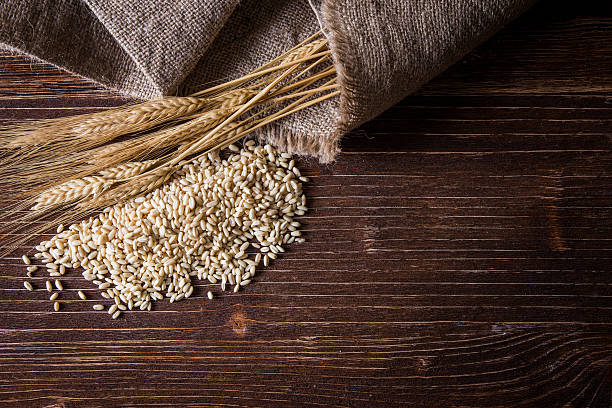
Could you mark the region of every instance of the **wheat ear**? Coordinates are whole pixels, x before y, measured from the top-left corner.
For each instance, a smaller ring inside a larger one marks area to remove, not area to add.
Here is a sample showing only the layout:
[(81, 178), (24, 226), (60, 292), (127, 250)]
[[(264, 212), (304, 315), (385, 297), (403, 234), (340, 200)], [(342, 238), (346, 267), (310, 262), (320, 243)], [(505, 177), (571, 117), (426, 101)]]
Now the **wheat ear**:
[(166, 182), (173, 175), (173, 168), (162, 166), (144, 173), (135, 178), (130, 179), (124, 182), (119, 181), (114, 183), (114, 188), (94, 197), (89, 201), (80, 202), (77, 207), (81, 210), (90, 210), (93, 208), (104, 208), (125, 200), (154, 190)]
[[(326, 48), (327, 42), (319, 33), (249, 74), (186, 97), (175, 97), (112, 109), (104, 112), (27, 124), (19, 128), (0, 134), (0, 143), (17, 151), (0, 162), (0, 184), (11, 187), (27, 185), (26, 203), (32, 203), (32, 212), (22, 219), (30, 223), (43, 216), (56, 215), (63, 219), (75, 219), (125, 199), (152, 191), (164, 183), (187, 162), (222, 149), (253, 131), (293, 113), (338, 95), (335, 72)], [(10, 228), (21, 230), (16, 220), (5, 232)]]
[(90, 196), (94, 197), (109, 189), (113, 184), (139, 175), (151, 168), (159, 161), (156, 160), (149, 160), (141, 162), (131, 162), (125, 163), (119, 166), (108, 168), (101, 171), (95, 176), (87, 176), (82, 178), (74, 179), (48, 189), (44, 191), (34, 199), (36, 203), (32, 208), (34, 210), (59, 206), (80, 200)]
[(43, 192), (35, 199), (36, 203), (31, 210), (37, 210), (45, 208), (53, 207), (73, 202), (80, 200), (89, 196), (94, 196), (109, 188), (111, 184), (107, 179), (97, 176), (89, 176), (72, 180), (54, 187)]
[(148, 129), (158, 124), (190, 114), (199, 110), (210, 104), (210, 100), (202, 98), (192, 97), (165, 97), (165, 98), (136, 105), (131, 109), (120, 109), (107, 111), (83, 121), (81, 125), (76, 127), (74, 131), (85, 137), (92, 134), (105, 134), (111, 137)]
[(100, 176), (109, 179), (119, 180), (124, 179), (130, 178), (138, 175), (149, 169), (154, 166), (157, 160), (148, 160), (141, 162), (128, 162), (118, 166), (110, 168), (105, 169), (99, 172)]

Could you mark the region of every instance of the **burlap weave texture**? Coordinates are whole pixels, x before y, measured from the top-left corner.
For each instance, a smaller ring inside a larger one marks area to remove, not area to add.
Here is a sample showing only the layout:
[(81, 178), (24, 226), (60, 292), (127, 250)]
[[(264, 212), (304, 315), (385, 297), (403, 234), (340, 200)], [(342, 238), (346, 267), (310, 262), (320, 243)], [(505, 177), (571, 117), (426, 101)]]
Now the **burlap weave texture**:
[(148, 99), (170, 94), (185, 94), (222, 80), (237, 77), (268, 61), (320, 29), (328, 36), (341, 88), (341, 96), (297, 113), (261, 130), (259, 136), (293, 153), (314, 155), (324, 162), (334, 159), (341, 135), (375, 116), (427, 82), (529, 7), (535, 0), (285, 0), (3, 0), (0, 4), (0, 44), (7, 48), (25, 53), (94, 80), (105, 86), (137, 98)]

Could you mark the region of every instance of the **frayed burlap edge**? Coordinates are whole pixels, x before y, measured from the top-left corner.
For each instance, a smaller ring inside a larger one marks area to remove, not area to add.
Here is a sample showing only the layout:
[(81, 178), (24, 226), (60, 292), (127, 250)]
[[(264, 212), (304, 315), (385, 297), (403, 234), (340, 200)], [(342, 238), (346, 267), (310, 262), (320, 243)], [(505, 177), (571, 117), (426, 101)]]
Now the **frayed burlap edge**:
[(339, 152), (339, 141), (342, 135), (335, 132), (329, 132), (328, 134), (308, 135), (289, 130), (281, 125), (272, 123), (261, 130), (255, 132), (258, 140), (273, 145), (282, 151), (292, 154), (313, 156), (322, 163), (332, 163)]
[(343, 18), (336, 6), (336, 2), (332, 0), (323, 0), (320, 9), (320, 21), (323, 25), (322, 30), (329, 42), (332, 59), (337, 75), (337, 81), (340, 86), (339, 106), (332, 112), (333, 118), (333, 127), (328, 133), (312, 135), (290, 130), (277, 124), (272, 124), (257, 132), (258, 139), (274, 145), (280, 149), (292, 154), (309, 155), (316, 158), (322, 163), (328, 163), (333, 162), (340, 151), (339, 142), (346, 133), (360, 125), (352, 113), (352, 106), (355, 100), (353, 90), (357, 88), (356, 83), (349, 73), (354, 55), (350, 52), (349, 41), (344, 37)]
[[(321, 0), (320, 7), (317, 15), (323, 31), (328, 40), (328, 44), (337, 75), (337, 82), (340, 86), (340, 100), (337, 115), (338, 119), (332, 138), (339, 138), (374, 117), (402, 99), (389, 100), (386, 106), (361, 106), (359, 92), (363, 87), (362, 82), (351, 74), (355, 72), (357, 54), (348, 35), (351, 31), (342, 10), (343, 0)], [(488, 39), (506, 24), (513, 20), (527, 10), (536, 0), (516, 0), (515, 6), (500, 25), (494, 25), (483, 31), (453, 57), (446, 60), (432, 72), (429, 78), (410, 84), (405, 91), (404, 97), (419, 89), (423, 85), (451, 66), (456, 63), (474, 48)]]
[(330, 49), (337, 76), (337, 82), (340, 86), (340, 102), (337, 114), (338, 119), (334, 136), (339, 139), (347, 132), (358, 126), (351, 112), (354, 99), (352, 96), (354, 95), (353, 89), (356, 89), (355, 81), (349, 74), (350, 68), (353, 64), (354, 54), (350, 52), (349, 42), (344, 35), (346, 31), (343, 26), (344, 18), (339, 12), (335, 0), (323, 0), (320, 11), (322, 20), (324, 33), (328, 39), (328, 45)]

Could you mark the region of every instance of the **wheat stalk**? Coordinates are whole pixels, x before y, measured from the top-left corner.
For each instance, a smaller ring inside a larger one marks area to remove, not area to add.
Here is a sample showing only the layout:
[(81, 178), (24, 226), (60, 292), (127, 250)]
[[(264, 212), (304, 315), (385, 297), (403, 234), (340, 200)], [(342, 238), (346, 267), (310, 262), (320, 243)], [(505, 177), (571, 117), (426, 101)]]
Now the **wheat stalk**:
[(219, 108), (200, 114), (192, 120), (172, 127), (155, 131), (121, 143), (119, 146), (110, 145), (100, 148), (94, 156), (98, 158), (104, 158), (103, 163), (109, 164), (109, 160), (114, 161), (121, 160), (125, 157), (136, 156), (136, 151), (145, 152), (149, 154), (153, 153), (158, 149), (172, 147), (183, 143), (190, 138), (199, 133), (217, 125), (230, 114), (236, 110), (235, 106), (226, 108)]
[(238, 89), (232, 90), (225, 93), (215, 98), (210, 99), (216, 102), (215, 108), (220, 109), (225, 109), (234, 107), (245, 103), (257, 93), (254, 89), (244, 88), (240, 88)]
[[(251, 73), (244, 76), (217, 86), (212, 87), (195, 93), (191, 95), (200, 97), (218, 92), (222, 89), (239, 86), (248, 82), (256, 78), (266, 78), (268, 74), (293, 66), (316, 59), (329, 56), (330, 54), (329, 50), (312, 54), (313, 48), (307, 43), (301, 47), (293, 49), (274, 60), (281, 62), (277, 65), (267, 64)], [(327, 39), (321, 42), (317, 42), (317, 47), (313, 50), (318, 51), (327, 45)], [(291, 53), (291, 61), (283, 60)]]
[(204, 98), (190, 97), (167, 97), (160, 100), (146, 102), (135, 106), (131, 109), (120, 109), (103, 112), (84, 121), (74, 129), (74, 132), (86, 137), (92, 134), (106, 134), (109, 138), (115, 135), (120, 135), (148, 129), (160, 123), (181, 117), (199, 110), (205, 107), (210, 101)]
[(319, 39), (305, 45), (297, 49), (286, 54), (284, 58), (282, 58), (280, 65), (291, 63), (304, 57), (313, 54), (320, 49), (324, 47), (327, 43), (327, 39)]
[(162, 166), (149, 171), (142, 174), (137, 177), (124, 182), (118, 181), (114, 183), (114, 188), (105, 191), (105, 192), (94, 197), (88, 202), (79, 202), (78, 209), (89, 210), (92, 208), (104, 208), (125, 200), (131, 197), (137, 196), (154, 190), (164, 184), (172, 176), (174, 168), (166, 166)]
[(39, 218), (50, 214), (57, 215), (64, 221), (77, 218), (125, 199), (152, 191), (162, 185), (187, 162), (208, 154), (216, 155), (218, 151), (254, 131), (286, 116), (338, 95), (335, 69), (331, 62), (326, 39), (317, 33), (290, 50), (250, 73), (185, 97), (170, 97), (85, 115), (26, 123), (11, 129), (0, 130), (0, 146), (12, 151), (0, 163), (0, 184), (9, 187), (25, 187), (26, 203), (32, 210), (24, 219), (27, 225)]
[(148, 160), (141, 162), (128, 162), (118, 166), (105, 169), (101, 171), (95, 176), (87, 176), (82, 178), (74, 179), (48, 189), (43, 192), (35, 198), (36, 204), (31, 208), (34, 210), (59, 206), (83, 199), (90, 196), (95, 197), (107, 190), (115, 183), (138, 176), (153, 167), (159, 160)]
[(79, 179), (75, 179), (54, 187), (40, 194), (36, 199), (36, 204), (31, 208), (35, 210), (52, 207), (76, 201), (90, 196), (94, 196), (109, 188), (110, 186), (109, 180), (99, 176), (89, 176)]
[(113, 179), (118, 180), (130, 178), (138, 175), (149, 169), (158, 161), (154, 160), (148, 160), (141, 162), (128, 162), (119, 166), (114, 167), (105, 169), (99, 172), (100, 176), (109, 179)]

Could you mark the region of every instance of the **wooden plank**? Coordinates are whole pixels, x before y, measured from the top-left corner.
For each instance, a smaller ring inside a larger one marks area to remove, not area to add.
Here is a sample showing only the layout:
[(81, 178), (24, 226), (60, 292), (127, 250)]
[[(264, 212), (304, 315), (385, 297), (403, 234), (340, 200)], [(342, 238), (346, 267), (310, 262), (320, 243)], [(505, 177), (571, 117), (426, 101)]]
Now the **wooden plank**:
[[(0, 260), (0, 406), (37, 407), (93, 407), (102, 406), (351, 407), (392, 406), (445, 407), (508, 406), (611, 407), (612, 371), (612, 153), (612, 58), (612, 10), (602, 2), (564, 4), (545, 0), (428, 85), (342, 140), (343, 153), (329, 166), (301, 157), (297, 164), (312, 180), (306, 189), (311, 209), (302, 219), (307, 243), (293, 246), (272, 265), (259, 271), (255, 283), (237, 294), (222, 295), (215, 286), (197, 282), (194, 298), (174, 304), (158, 303), (152, 312), (129, 312), (116, 321), (90, 307), (103, 299), (76, 271), (63, 278), (62, 313), (53, 313), (46, 290), (27, 292), (23, 287), (24, 268), (17, 253)], [(48, 65), (1, 52), (0, 57), (0, 125), (14, 119), (53, 117), (91, 111), (124, 103), (128, 100)], [(37, 289), (45, 286), (43, 271), (30, 280)], [(87, 292), (87, 302), (77, 298), (79, 288)], [(209, 289), (217, 294), (212, 302), (204, 297)], [(3, 205), (15, 201), (5, 193)]]

